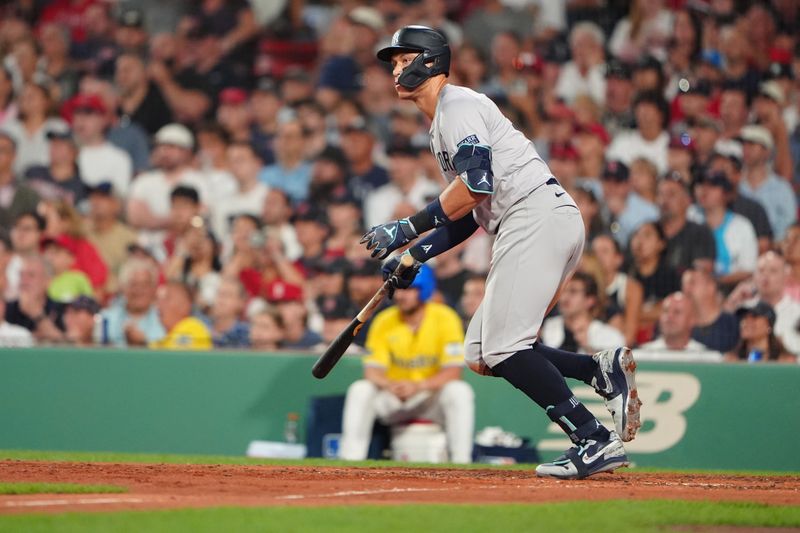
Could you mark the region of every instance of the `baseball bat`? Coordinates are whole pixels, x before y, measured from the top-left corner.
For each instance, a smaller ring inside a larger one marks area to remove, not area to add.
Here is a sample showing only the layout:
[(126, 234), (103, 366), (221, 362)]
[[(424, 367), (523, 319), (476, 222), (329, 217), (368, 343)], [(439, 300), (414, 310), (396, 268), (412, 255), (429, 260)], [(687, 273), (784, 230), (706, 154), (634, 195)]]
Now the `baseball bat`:
[[(312, 375), (318, 379), (324, 379), (338, 362), (361, 328), (372, 315), (389, 290), (391, 279), (387, 280), (344, 330), (334, 340), (316, 362), (312, 369)], [(393, 274), (399, 275), (414, 263), (414, 258), (407, 254), (402, 256), (400, 263)]]

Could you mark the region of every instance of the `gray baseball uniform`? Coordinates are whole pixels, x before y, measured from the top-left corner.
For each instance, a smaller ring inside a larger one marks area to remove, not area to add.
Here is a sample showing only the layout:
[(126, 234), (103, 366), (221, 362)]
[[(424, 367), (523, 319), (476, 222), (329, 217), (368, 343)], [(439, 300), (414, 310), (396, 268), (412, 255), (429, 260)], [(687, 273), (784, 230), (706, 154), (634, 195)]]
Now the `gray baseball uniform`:
[(585, 234), (582, 218), (573, 200), (559, 184), (537, 152), (532, 142), (519, 132), (488, 97), (466, 88), (447, 84), (441, 91), (431, 128), (431, 149), (438, 161), (445, 179), (449, 182), (459, 177), (451, 160), (460, 144), (478, 144), (490, 146), (492, 154), (493, 193), (473, 210), (474, 218), (488, 233), (496, 234), (484, 300), (470, 323), (466, 335), (466, 358), (469, 363), (482, 359), (491, 368), (517, 352), (532, 347), (548, 307), (563, 282), (577, 266), (583, 249)]

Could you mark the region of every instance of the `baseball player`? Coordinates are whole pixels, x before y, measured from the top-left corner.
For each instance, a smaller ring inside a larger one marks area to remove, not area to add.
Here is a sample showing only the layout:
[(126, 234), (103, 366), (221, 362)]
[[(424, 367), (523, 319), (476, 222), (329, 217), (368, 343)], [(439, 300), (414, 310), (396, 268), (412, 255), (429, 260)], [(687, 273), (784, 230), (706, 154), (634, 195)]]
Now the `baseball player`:
[[(559, 291), (579, 263), (584, 244), (584, 227), (578, 208), (538, 154), (532, 142), (519, 132), (488, 97), (464, 87), (448, 84), (450, 52), (445, 36), (429, 27), (410, 25), (395, 32), (390, 45), (378, 51), (377, 58), (391, 63), (398, 97), (412, 101), (432, 120), (430, 147), (448, 184), (440, 196), (415, 215), (372, 227), (361, 241), (381, 260), (426, 232), (431, 232), (406, 251), (416, 262), (401, 276), (391, 276), (400, 259), (397, 255), (384, 263), (384, 275), (397, 287), (407, 287), (422, 263), (467, 239), (480, 225), (495, 238), (484, 300), (467, 328), (464, 355), (468, 366), (477, 373), (504, 378), (544, 409), (547, 415), (567, 433), (575, 445), (555, 461), (537, 466), (536, 475), (563, 478), (581, 478), (629, 465), (622, 442), (632, 440), (639, 427), (639, 402), (634, 377), (635, 365), (631, 351), (625, 347), (600, 352), (590, 357), (542, 346), (536, 335), (548, 311), (557, 302)], [(615, 430), (609, 431), (575, 398), (563, 378), (570, 377), (589, 383), (605, 400), (615, 422)]]

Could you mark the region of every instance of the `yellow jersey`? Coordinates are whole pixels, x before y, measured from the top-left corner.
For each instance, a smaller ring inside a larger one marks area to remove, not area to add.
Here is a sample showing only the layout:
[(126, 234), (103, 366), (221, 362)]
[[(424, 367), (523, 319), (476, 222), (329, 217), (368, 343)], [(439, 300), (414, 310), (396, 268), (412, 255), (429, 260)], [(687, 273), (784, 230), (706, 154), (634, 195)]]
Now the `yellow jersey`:
[(194, 317), (187, 317), (179, 322), (169, 331), (165, 337), (158, 341), (150, 342), (149, 347), (154, 349), (181, 350), (208, 350), (213, 347), (212, 336), (209, 330), (203, 322)]
[(446, 305), (435, 303), (426, 303), (422, 320), (418, 329), (414, 332), (402, 319), (401, 314), (397, 307), (393, 306), (383, 311), (376, 316), (368, 332), (366, 348), (369, 353), (363, 360), (364, 365), (386, 369), (387, 377), (391, 380), (408, 380), (417, 382), (425, 380), (438, 373), (442, 367), (462, 366), (464, 353), (464, 334), (461, 320), (455, 311)]

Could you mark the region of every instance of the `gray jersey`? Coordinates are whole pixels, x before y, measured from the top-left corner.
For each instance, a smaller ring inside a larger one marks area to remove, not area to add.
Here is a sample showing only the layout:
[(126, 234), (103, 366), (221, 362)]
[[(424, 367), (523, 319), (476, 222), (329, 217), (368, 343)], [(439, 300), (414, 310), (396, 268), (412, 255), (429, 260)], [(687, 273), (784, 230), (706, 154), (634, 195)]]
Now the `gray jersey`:
[(474, 216), (477, 222), (489, 233), (495, 234), (504, 215), (512, 205), (529, 195), (531, 191), (543, 184), (552, 176), (546, 164), (538, 154), (532, 142), (516, 129), (489, 98), (468, 88), (447, 84), (441, 90), (431, 128), (431, 150), (439, 162), (441, 170), (448, 184), (458, 177), (452, 161), (458, 146), (465, 143), (487, 145), (492, 149), (493, 194), (474, 209)]

